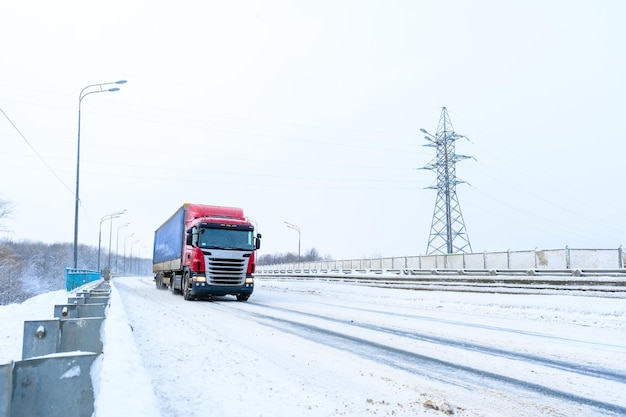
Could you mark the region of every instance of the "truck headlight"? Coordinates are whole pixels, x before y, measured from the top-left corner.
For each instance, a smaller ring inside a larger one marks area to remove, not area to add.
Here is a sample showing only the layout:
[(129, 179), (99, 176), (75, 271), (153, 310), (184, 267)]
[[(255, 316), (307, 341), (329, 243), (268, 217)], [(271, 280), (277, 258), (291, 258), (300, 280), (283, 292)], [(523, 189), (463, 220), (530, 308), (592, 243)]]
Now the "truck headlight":
[(254, 282), (254, 278), (252, 277), (246, 277), (245, 282), (247, 284), (252, 284)]

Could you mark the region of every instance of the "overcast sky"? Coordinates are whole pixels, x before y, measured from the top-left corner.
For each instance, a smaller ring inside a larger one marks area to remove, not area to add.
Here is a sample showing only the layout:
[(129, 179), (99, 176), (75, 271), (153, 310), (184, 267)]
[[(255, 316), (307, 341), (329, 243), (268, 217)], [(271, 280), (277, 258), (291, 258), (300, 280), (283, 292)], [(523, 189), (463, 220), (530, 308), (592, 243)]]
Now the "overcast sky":
[[(243, 207), (263, 235), (263, 253), (298, 252), (298, 234), (283, 222), (299, 225), (303, 253), (311, 247), (336, 259), (425, 254), (436, 197), (434, 172), (418, 170), (435, 157), (419, 128), (435, 133), (442, 106), (447, 107), (455, 131), (469, 139), (456, 142), (456, 152), (475, 157), (457, 164), (457, 177), (468, 182), (456, 188), (473, 252), (542, 248), (615, 248), (625, 243), (624, 180), (626, 69), (626, 2), (621, 0), (505, 1), (398, 0), (394, 1), (165, 1), (114, 0), (101, 4), (81, 0), (4, 2), (0, 6), (0, 33), (3, 39), (0, 85), (0, 106), (26, 139), (0, 113), (0, 198), (14, 203), (14, 215), (2, 223), (12, 231), (0, 237), (50, 242), (73, 242), (79, 92), (87, 85), (126, 79), (119, 92), (92, 94), (82, 100), (79, 242), (97, 246), (101, 218), (124, 208), (127, 214), (113, 221), (113, 247), (118, 240), (147, 258), (152, 254), (153, 232), (184, 202)], [(103, 245), (107, 246), (110, 222), (103, 222)]]

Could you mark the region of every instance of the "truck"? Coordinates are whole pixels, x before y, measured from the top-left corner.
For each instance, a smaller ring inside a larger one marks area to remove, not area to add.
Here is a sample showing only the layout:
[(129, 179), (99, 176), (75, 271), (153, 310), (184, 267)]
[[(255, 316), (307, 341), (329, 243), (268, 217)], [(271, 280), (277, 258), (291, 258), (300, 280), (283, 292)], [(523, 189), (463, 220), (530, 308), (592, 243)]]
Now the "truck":
[(238, 301), (247, 301), (254, 291), (255, 251), (260, 248), (261, 234), (254, 234), (254, 226), (245, 216), (242, 208), (185, 203), (166, 221), (155, 231), (153, 253), (153, 273), (157, 289), (170, 289), (173, 294), (182, 294), (185, 300), (210, 299), (217, 296), (234, 295)]

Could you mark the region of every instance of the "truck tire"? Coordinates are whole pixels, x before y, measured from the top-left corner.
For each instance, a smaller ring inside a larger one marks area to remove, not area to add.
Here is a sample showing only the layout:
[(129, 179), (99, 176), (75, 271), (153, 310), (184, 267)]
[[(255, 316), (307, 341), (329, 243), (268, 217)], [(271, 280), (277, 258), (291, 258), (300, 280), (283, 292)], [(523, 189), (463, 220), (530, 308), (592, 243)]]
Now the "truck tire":
[(170, 289), (173, 295), (174, 294), (178, 294), (178, 290), (175, 289), (175, 280), (176, 282), (175, 274), (172, 274), (171, 278), (170, 279)]
[(183, 294), (184, 299), (188, 301), (192, 299), (191, 294), (191, 290), (188, 283), (189, 279), (189, 273), (187, 272), (186, 271), (181, 281), (181, 291)]
[(237, 301), (247, 301), (249, 299), (250, 295), (246, 294), (245, 295), (241, 294), (236, 295)]

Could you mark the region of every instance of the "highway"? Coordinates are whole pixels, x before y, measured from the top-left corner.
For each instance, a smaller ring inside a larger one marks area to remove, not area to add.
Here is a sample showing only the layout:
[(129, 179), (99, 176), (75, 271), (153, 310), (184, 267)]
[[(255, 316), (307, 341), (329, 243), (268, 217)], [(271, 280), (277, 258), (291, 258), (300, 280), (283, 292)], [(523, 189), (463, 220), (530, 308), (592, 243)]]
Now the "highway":
[(145, 366), (151, 376), (164, 416), (208, 415), (199, 411), (210, 409), (212, 415), (361, 415), (559, 416), (626, 416), (626, 333), (623, 299), (550, 294), (538, 295), (426, 291), (361, 286), (343, 282), (315, 280), (257, 279), (257, 288), (248, 302), (238, 302), (228, 296), (212, 301), (186, 301), (166, 290), (157, 290), (151, 277), (116, 277), (113, 282), (119, 292)]

